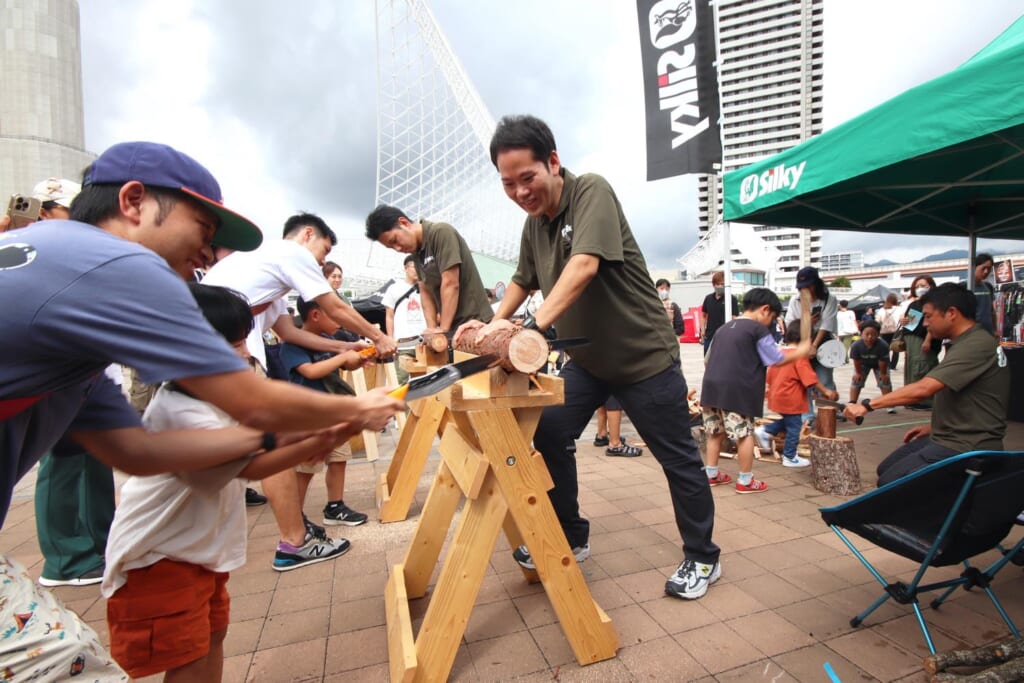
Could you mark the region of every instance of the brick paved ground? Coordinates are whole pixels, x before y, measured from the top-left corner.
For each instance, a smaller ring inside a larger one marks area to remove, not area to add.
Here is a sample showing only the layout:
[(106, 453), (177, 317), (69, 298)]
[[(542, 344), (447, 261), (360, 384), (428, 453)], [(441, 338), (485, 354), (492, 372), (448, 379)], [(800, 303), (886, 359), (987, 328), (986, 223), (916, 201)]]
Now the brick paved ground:
[[(771, 486), (764, 494), (740, 496), (725, 487), (716, 487), (716, 541), (722, 548), (723, 577), (700, 601), (684, 602), (663, 596), (663, 582), (682, 558), (664, 478), (650, 454), (634, 459), (610, 458), (592, 444), (593, 424), (582, 438), (578, 452), (582, 509), (591, 521), (592, 558), (580, 565), (595, 598), (613, 620), (622, 645), (617, 658), (582, 668), (576, 663), (541, 587), (525, 584), (503, 537), (494, 553), (451, 675), (456, 681), (815, 681), (826, 680), (822, 664), (829, 662), (842, 680), (924, 681), (919, 662), (927, 652), (913, 617), (900, 606), (884, 605), (859, 629), (850, 628), (848, 621), (878, 594), (878, 586), (821, 521), (817, 508), (844, 500), (815, 491), (806, 472), (758, 462), (754, 472)], [(388, 677), (383, 592), (389, 566), (403, 558), (438, 460), (433, 454), (408, 522), (382, 525), (373, 518), (373, 483), (386, 468), (397, 438), (392, 433), (382, 439), (383, 458), (376, 463), (352, 463), (348, 475), (349, 505), (372, 514), (369, 524), (340, 532), (352, 541), (352, 551), (338, 560), (278, 575), (269, 568), (278, 532), (268, 507), (249, 509), (249, 563), (231, 577), (232, 621), (226, 643), (225, 681), (385, 681)], [(983, 593), (960, 591), (940, 612), (926, 611), (938, 649), (981, 645), (1008, 634)], [(907, 426), (927, 419), (927, 414), (900, 410), (895, 416), (875, 412), (861, 429), (839, 429), (855, 439), (865, 487), (874, 486), (874, 466), (899, 443)], [(0, 551), (12, 555), (37, 575), (41, 568), (31, 496), (35, 477), (21, 481), (0, 540)], [(96, 586), (55, 591), (106, 639), (105, 606)], [(1009, 566), (998, 578), (996, 588), (1013, 619), (1024, 626), (1024, 572)], [(864, 542), (859, 545), (879, 567), (909, 578), (914, 565)], [(702, 370), (698, 346), (683, 346), (684, 371), (691, 385), (698, 387)], [(306, 510), (316, 520), (324, 501), (323, 485), (314, 481)], [(1024, 449), (1024, 425), (1011, 423), (1006, 448)], [(414, 627), (425, 612), (426, 600), (411, 602)], [(835, 373), (843, 396), (849, 383), (850, 369), (842, 368)], [(722, 469), (736, 476), (736, 462), (723, 459)], [(628, 421), (623, 432), (636, 439)]]

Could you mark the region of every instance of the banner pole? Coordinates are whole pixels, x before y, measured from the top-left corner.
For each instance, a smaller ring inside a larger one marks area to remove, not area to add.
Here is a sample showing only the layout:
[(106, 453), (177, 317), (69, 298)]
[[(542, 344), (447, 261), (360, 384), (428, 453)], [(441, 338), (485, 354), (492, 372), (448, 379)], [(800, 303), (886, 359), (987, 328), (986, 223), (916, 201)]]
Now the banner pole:
[(732, 289), (733, 285), (731, 255), (731, 239), (729, 223), (724, 221), (724, 217), (719, 211), (719, 197), (724, 202), (724, 171), (725, 143), (724, 110), (722, 98), (719, 12), (718, 3), (714, 0), (707, 0), (712, 10), (715, 60), (714, 64), (716, 77), (719, 115), (718, 126), (722, 155), (715, 178), (715, 191), (712, 197), (714, 204), (714, 212), (721, 226), (723, 242), (723, 273), (725, 290), (723, 300), (723, 321), (728, 323), (732, 318)]

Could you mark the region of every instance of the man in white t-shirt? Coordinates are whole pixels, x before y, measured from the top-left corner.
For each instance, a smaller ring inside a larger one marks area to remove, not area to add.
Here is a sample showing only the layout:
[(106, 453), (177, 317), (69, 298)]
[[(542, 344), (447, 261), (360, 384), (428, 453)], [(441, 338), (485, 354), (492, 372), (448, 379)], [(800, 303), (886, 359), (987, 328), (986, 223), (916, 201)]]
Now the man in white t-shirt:
[(396, 339), (407, 339), (421, 333), (426, 326), (418, 286), (418, 279), (414, 257), (410, 255), (405, 258), (403, 265), (405, 277), (403, 281), (397, 281), (390, 285), (383, 295), (382, 302), (386, 309), (386, 325), (388, 335)]
[[(316, 302), (325, 313), (341, 326), (370, 339), (381, 357), (393, 355), (397, 347), (392, 338), (366, 320), (353, 308), (337, 296), (322, 273), (322, 266), (330, 250), (337, 242), (336, 236), (323, 219), (313, 214), (303, 213), (291, 217), (285, 222), (282, 240), (266, 242), (255, 251), (231, 254), (213, 266), (203, 280), (204, 284), (228, 287), (241, 293), (248, 298), (256, 319), (255, 327), (246, 342), (251, 355), (267, 366), (262, 334), (272, 328), (281, 340), (314, 350), (338, 353), (353, 348), (353, 344), (321, 337), (298, 328), (287, 311), (286, 294), (295, 289), (304, 300)], [(284, 542), (299, 547), (305, 542), (307, 532), (322, 536), (323, 529), (311, 523), (308, 528), (303, 518), (294, 469), (287, 469), (263, 480), (263, 491), (269, 499)]]
[(847, 308), (848, 300), (840, 300), (838, 303), (838, 310), (836, 315), (837, 325), (837, 336), (844, 345), (848, 357), (855, 336), (859, 335), (859, 330), (855, 312)]
[[(414, 256), (408, 254), (403, 261), (405, 280), (393, 282), (381, 297), (386, 310), (386, 330), (388, 335), (397, 340), (407, 340), (420, 334), (426, 327), (425, 319), (420, 298), (416, 265)], [(396, 369), (399, 383), (405, 383), (409, 375), (402, 366), (401, 360), (397, 360)], [(415, 351), (402, 351), (399, 355), (408, 356), (415, 356)]]
[(348, 344), (318, 337), (296, 327), (292, 318), (288, 315), (285, 297), (291, 290), (296, 290), (305, 301), (317, 301), (323, 311), (344, 328), (370, 339), (381, 357), (392, 355), (396, 348), (395, 342), (377, 327), (371, 324), (333, 292), (321, 269), (331, 248), (338, 242), (335, 234), (319, 216), (306, 213), (290, 217), (285, 223), (282, 241), (268, 241), (255, 251), (231, 254), (212, 267), (202, 282), (207, 284), (229, 287), (244, 294), (249, 300), (257, 319), (256, 326), (247, 342), (251, 355), (267, 366), (261, 335), (271, 328), (282, 341), (294, 343), (317, 351), (340, 352), (351, 348)]

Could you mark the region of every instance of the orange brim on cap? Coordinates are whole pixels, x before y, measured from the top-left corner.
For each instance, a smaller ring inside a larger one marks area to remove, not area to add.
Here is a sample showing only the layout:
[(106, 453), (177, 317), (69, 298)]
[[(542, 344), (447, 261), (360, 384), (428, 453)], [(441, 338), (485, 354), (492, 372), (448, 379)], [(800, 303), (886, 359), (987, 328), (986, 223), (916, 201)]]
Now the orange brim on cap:
[(219, 223), (213, 238), (213, 245), (239, 251), (251, 251), (259, 247), (264, 239), (262, 233), (257, 225), (248, 219), (228, 209), (221, 203), (183, 187), (181, 191), (198, 201), (213, 212), (219, 218)]

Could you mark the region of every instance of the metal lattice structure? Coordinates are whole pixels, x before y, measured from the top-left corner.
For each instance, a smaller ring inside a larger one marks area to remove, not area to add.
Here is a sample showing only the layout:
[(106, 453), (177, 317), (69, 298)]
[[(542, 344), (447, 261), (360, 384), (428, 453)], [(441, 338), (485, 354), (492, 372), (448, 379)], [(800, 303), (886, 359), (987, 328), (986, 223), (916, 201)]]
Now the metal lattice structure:
[[(468, 78), (424, 0), (377, 0), (378, 116), (377, 202), (399, 207), (413, 220), (424, 218), (449, 222), (461, 233), (473, 251), (504, 260), (516, 260), (524, 213), (505, 197), (487, 150), (495, 123)], [(396, 273), (402, 256), (375, 244), (369, 251), (368, 270)]]

